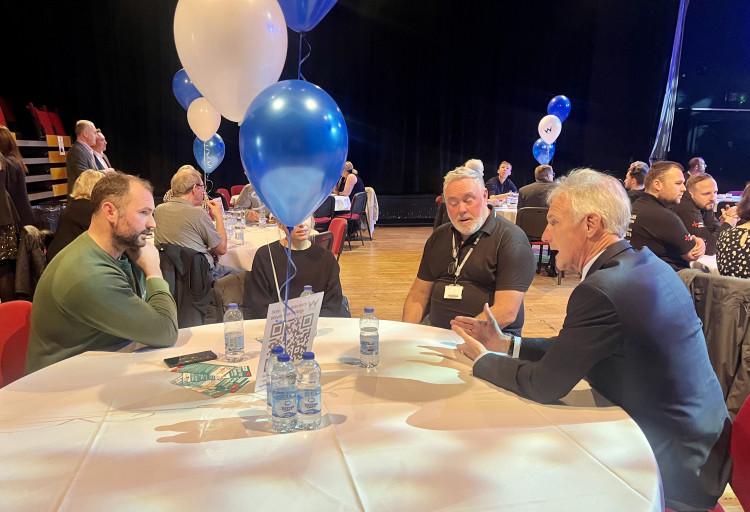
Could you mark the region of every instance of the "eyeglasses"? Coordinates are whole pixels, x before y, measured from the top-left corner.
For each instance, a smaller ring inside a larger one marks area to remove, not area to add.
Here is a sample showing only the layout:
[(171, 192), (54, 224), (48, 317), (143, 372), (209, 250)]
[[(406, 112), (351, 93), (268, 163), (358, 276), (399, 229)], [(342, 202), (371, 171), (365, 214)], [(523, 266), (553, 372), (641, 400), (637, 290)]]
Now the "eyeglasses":
[(205, 184), (197, 184), (194, 186), (198, 187), (202, 187), (205, 188)]

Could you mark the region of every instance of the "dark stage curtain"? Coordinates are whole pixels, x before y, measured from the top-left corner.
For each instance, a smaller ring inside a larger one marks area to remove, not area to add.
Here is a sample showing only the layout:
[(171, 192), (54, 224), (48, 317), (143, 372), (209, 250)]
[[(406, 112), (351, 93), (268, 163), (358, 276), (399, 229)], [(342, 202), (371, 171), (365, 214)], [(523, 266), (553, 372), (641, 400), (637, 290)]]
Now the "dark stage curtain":
[[(425, 0), (341, 0), (308, 36), (313, 51), (301, 70), (307, 79), (325, 89), (342, 108), (350, 134), (350, 157), (366, 184), (383, 194), (432, 194), (440, 191), (442, 175), (472, 156), (484, 160), (486, 178), (494, 174), (501, 159), (514, 163), (513, 180), (520, 185), (533, 181), (532, 143), (538, 138), (537, 125), (553, 95), (566, 94), (572, 101), (572, 113), (564, 125), (553, 164), (558, 175), (583, 164), (623, 175), (631, 160), (647, 160), (654, 139), (669, 61), (679, 0), (617, 2), (596, 0), (512, 2)], [(170, 177), (182, 163), (195, 163), (192, 152), (193, 135), (171, 89), (172, 76), (181, 67), (173, 40), (174, 0), (84, 1), (48, 4), (17, 2), (4, 7), (6, 26), (15, 25), (18, 36), (8, 52), (0, 94), (18, 105), (30, 102), (58, 107), (69, 131), (78, 118), (90, 119), (103, 129), (109, 140), (108, 154), (115, 167), (150, 178), (159, 193), (167, 190)], [(210, 177), (216, 187), (245, 182), (238, 151), (238, 126), (224, 119), (219, 132), (228, 146), (225, 161)], [(298, 35), (290, 30), (288, 59), (281, 79), (297, 78)]]

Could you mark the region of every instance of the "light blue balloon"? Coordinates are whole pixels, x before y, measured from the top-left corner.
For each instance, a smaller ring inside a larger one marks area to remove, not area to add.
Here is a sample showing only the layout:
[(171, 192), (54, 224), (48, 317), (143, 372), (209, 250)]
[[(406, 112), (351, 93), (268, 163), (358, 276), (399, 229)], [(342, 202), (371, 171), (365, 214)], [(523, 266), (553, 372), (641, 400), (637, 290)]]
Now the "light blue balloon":
[(307, 32), (313, 29), (325, 16), (336, 3), (337, 0), (278, 0), (288, 27), (297, 32)]
[(187, 110), (192, 102), (196, 99), (202, 97), (202, 94), (199, 92), (190, 79), (184, 69), (180, 69), (175, 75), (172, 82), (173, 92), (175, 97), (184, 109)]
[(548, 114), (553, 115), (559, 118), (563, 123), (568, 116), (571, 110), (571, 102), (566, 96), (562, 95), (558, 95), (551, 99), (548, 105), (547, 110)]
[(286, 80), (267, 87), (250, 103), (240, 128), (239, 141), (240, 155), (247, 177), (254, 186), (261, 200), (284, 226), (296, 226), (313, 213), (317, 207), (330, 193), (340, 178), (348, 150), (348, 134), (344, 117), (334, 100), (322, 89), (308, 82), (297, 80)]
[(533, 145), (532, 152), (535, 158), (541, 165), (545, 165), (549, 163), (552, 159), (554, 155), (555, 151), (555, 143), (547, 144), (543, 139), (539, 138)]
[(225, 145), (223, 139), (216, 133), (212, 138), (205, 142), (198, 138), (194, 139), (193, 149), (194, 155), (200, 167), (209, 175), (213, 171), (220, 165), (224, 158), (225, 154)]

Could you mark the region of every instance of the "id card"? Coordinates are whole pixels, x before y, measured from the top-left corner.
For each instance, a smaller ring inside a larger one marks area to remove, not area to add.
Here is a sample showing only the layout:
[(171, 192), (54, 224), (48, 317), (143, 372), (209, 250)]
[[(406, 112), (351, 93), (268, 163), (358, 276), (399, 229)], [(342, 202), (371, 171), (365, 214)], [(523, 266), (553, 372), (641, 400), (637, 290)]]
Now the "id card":
[(450, 285), (446, 285), (444, 295), (444, 299), (456, 299), (460, 300), (462, 297), (463, 286), (455, 284)]

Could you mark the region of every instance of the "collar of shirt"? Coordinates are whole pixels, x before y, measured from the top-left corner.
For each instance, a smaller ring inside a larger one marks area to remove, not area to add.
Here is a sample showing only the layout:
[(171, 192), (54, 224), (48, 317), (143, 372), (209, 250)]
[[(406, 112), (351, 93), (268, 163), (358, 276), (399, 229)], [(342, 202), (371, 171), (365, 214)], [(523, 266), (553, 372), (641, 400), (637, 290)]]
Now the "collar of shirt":
[[(488, 217), (480, 228), (476, 232), (469, 236), (465, 242), (461, 243), (461, 247), (467, 246), (473, 243), (476, 238), (480, 233), (484, 233), (484, 235), (491, 235), (494, 231), (496, 226), (497, 220), (495, 217), (494, 212), (490, 211)], [(451, 223), (451, 228), (455, 237), (457, 233), (460, 240), (460, 233)]]
[(601, 255), (604, 251), (605, 250), (602, 250), (589, 260), (584, 266), (582, 270), (581, 277), (581, 281), (583, 281), (586, 277), (590, 269), (593, 264)]
[(642, 197), (646, 199), (647, 200), (652, 200), (657, 203), (663, 207), (667, 209), (670, 209), (670, 205), (666, 203), (664, 203), (661, 199), (650, 193), (646, 192), (645, 196)]
[(87, 149), (87, 151), (91, 153), (92, 155), (95, 154), (93, 150), (88, 144), (81, 140), (77, 140), (83, 147)]

